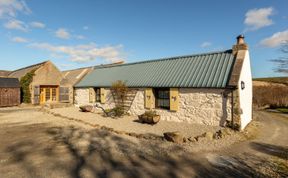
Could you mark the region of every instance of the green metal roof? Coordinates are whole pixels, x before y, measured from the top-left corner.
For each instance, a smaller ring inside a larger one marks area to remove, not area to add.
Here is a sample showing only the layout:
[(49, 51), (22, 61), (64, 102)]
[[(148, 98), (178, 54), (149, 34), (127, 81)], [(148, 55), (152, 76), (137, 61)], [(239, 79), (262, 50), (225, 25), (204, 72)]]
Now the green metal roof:
[(187, 56), (183, 56), (154, 60), (143, 61), (143, 62), (130, 63), (109, 67), (104, 67), (96, 68), (89, 74), (84, 77), (75, 87), (110, 87), (112, 83), (118, 80), (126, 81), (127, 87), (181, 87), (204, 88), (224, 88), (227, 86), (234, 63), (236, 57), (232, 54), (232, 50), (227, 50), (218, 52), (199, 54)]

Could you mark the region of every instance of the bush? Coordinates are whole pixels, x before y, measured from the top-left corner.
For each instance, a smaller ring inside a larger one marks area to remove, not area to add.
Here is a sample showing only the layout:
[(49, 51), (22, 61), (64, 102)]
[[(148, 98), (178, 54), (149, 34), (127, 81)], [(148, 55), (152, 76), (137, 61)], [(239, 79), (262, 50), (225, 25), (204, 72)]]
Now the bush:
[(115, 117), (120, 117), (124, 115), (125, 113), (123, 107), (116, 106), (116, 108), (115, 106), (112, 110), (111, 108), (111, 111), (114, 112)]
[(281, 107), (284, 108), (288, 107), (288, 87), (286, 86), (275, 86), (271, 85), (269, 86), (254, 86), (253, 89), (253, 104), (258, 107), (264, 107), (268, 106), (268, 107), (273, 109)]

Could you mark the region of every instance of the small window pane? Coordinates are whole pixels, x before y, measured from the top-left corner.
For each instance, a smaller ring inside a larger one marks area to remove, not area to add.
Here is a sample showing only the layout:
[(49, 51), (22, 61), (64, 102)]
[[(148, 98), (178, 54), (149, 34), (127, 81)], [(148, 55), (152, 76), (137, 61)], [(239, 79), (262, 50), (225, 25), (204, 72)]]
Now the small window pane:
[(170, 109), (170, 94), (169, 89), (164, 89), (166, 88), (162, 89), (162, 88), (160, 89), (154, 89), (156, 100), (156, 107), (159, 108)]
[(96, 95), (96, 102), (100, 102), (101, 101), (101, 97), (100, 88), (94, 88)]

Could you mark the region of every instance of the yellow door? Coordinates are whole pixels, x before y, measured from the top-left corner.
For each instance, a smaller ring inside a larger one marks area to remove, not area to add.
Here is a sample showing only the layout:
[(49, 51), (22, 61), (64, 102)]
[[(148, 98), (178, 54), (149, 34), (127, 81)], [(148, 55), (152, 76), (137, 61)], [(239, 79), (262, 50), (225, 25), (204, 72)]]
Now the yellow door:
[(58, 87), (41, 87), (40, 90), (40, 104), (42, 104), (46, 102), (57, 102), (59, 97), (58, 96)]
[(46, 103), (45, 102), (45, 92), (44, 88), (40, 88), (40, 104)]

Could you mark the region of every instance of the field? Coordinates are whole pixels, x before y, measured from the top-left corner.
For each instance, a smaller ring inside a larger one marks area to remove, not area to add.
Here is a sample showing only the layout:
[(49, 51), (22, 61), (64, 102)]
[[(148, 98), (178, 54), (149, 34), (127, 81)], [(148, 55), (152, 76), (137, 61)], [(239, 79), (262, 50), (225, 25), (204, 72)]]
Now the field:
[(274, 77), (270, 78), (254, 78), (253, 81), (261, 81), (265, 82), (276, 83), (288, 85), (288, 77)]

